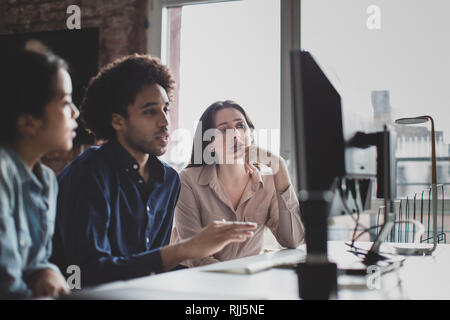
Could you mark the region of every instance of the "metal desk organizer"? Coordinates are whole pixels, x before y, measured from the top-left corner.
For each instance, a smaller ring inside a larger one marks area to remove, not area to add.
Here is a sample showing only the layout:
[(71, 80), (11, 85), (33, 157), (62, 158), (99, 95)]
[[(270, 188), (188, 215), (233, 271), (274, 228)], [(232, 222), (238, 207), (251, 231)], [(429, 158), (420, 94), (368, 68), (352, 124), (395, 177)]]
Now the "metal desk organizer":
[[(404, 246), (395, 246), (397, 253), (403, 255), (426, 255), (431, 254), (438, 243), (447, 243), (445, 227), (445, 215), (444, 208), (445, 202), (444, 185), (438, 184), (436, 187), (436, 225), (434, 222), (434, 213), (432, 197), (433, 187), (427, 189), (406, 198), (397, 200), (394, 203), (396, 215), (395, 216), (394, 226), (391, 231), (386, 240), (387, 242), (402, 243), (408, 243), (412, 245)], [(380, 225), (381, 221), (381, 217), (384, 209), (382, 205), (378, 210), (376, 225)], [(440, 226), (437, 225), (439, 220)]]
[[(432, 233), (433, 241), (433, 247), (418, 245), (395, 247), (397, 253), (403, 255), (430, 255), (436, 248), (438, 241), (437, 221), (438, 217), (437, 209), (438, 198), (437, 191), (436, 154), (435, 131), (434, 121), (432, 117), (428, 115), (423, 116), (397, 119), (395, 124), (402, 125), (421, 124), (430, 121), (431, 125), (431, 166), (432, 170), (431, 175), (431, 188), (429, 193), (428, 202), (430, 209), (430, 201), (431, 203), (431, 210), (428, 211), (428, 221), (430, 216), (430, 212), (433, 216), (433, 235)], [(422, 197), (422, 205), (423, 203), (423, 195)], [(399, 222), (403, 222), (401, 219)], [(429, 222), (428, 224), (428, 230), (429, 228)]]

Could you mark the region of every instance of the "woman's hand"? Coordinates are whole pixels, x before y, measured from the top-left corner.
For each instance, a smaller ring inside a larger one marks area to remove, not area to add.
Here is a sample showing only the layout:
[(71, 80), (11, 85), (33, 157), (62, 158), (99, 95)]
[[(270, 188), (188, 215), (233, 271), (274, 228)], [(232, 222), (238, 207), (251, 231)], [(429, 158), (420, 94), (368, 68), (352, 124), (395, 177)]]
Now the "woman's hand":
[(277, 174), (280, 167), (280, 162), (284, 161), (282, 158), (274, 154), (269, 151), (258, 146), (253, 144), (245, 149), (245, 162), (246, 168), (251, 174), (257, 169), (254, 163), (259, 163), (271, 168), (274, 175)]
[(286, 191), (291, 183), (288, 172), (287, 167), (283, 158), (272, 153), (271, 152), (253, 144), (246, 149), (245, 162), (245, 168), (248, 173), (253, 174), (257, 169), (254, 163), (259, 163), (271, 168), (274, 179), (275, 188), (278, 192), (282, 192)]
[(34, 278), (32, 285), (33, 295), (36, 297), (51, 297), (56, 298), (60, 295), (70, 293), (66, 282), (63, 276), (58, 272), (52, 269), (43, 269), (45, 270), (38, 271)]

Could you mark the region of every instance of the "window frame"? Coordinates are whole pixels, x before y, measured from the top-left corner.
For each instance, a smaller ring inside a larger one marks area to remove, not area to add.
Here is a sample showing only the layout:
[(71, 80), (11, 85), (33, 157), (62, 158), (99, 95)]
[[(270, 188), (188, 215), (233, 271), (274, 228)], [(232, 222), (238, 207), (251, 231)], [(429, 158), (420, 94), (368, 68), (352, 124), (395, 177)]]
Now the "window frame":
[[(301, 26), (300, 20), (301, 16), (301, 0), (280, 0), (281, 27), (280, 78), (280, 154), (286, 161), (289, 172), (294, 188), (298, 191), (298, 186), (296, 176), (296, 164), (295, 147), (295, 143), (293, 127), (291, 83), (290, 66), (290, 50), (301, 48), (300, 42)], [(168, 43), (167, 34), (163, 34), (163, 24), (166, 23), (164, 13), (166, 8), (190, 5), (216, 3), (243, 0), (148, 0), (148, 8), (149, 26), (147, 32), (147, 52), (152, 55), (159, 57), (163, 61), (168, 61), (167, 52), (166, 53), (162, 45)]]

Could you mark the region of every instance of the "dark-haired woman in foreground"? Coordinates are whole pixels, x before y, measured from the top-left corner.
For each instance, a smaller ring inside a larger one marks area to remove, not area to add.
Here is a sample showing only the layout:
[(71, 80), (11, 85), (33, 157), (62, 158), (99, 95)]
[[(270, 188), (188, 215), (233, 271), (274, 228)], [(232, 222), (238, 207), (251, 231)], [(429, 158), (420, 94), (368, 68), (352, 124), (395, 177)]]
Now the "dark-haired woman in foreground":
[[(244, 109), (236, 103), (230, 100), (217, 102), (208, 107), (201, 117), (194, 139), (194, 145), (190, 163), (180, 174), (182, 185), (175, 212), (174, 228), (171, 241), (176, 242), (191, 237), (212, 221), (216, 220), (256, 222), (257, 226), (253, 237), (242, 243), (232, 243), (214, 255), (203, 259), (191, 260), (186, 265), (195, 266), (258, 254), (262, 250), (264, 228), (268, 227), (282, 246), (294, 248), (303, 243), (304, 231), (300, 216), (299, 202), (290, 181), (287, 169), (283, 159), (255, 145), (253, 134), (254, 126)], [(264, 174), (262, 167), (269, 167), (271, 172)]]
[(9, 59), (0, 62), (0, 252), (0, 298), (24, 298), (50, 296), (55, 297), (68, 291), (66, 283), (58, 268), (48, 261), (51, 254), (51, 241), (53, 236), (57, 194), (57, 181), (52, 170), (40, 163), (40, 158), (46, 153), (58, 150), (71, 150), (77, 124), (75, 120), (79, 113), (71, 100), (72, 86), (66, 63), (52, 54), (23, 50)]

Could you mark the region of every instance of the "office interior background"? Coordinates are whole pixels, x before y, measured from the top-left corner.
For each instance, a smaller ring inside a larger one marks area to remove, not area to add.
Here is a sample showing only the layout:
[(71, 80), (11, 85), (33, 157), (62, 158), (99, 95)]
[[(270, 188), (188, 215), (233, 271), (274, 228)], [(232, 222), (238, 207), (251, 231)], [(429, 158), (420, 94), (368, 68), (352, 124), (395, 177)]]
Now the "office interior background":
[[(185, 165), (190, 155), (194, 128), (203, 110), (215, 100), (232, 99), (244, 106), (255, 124), (258, 144), (286, 158), (293, 179), (295, 178), (290, 81), (287, 52), (293, 48), (301, 48), (312, 53), (342, 97), (344, 125), (356, 121), (361, 128), (376, 130), (400, 117), (431, 115), (436, 123), (437, 180), (439, 184), (440, 242), (446, 242), (450, 204), (449, 176), (450, 92), (450, 43), (448, 39), (450, 1), (443, 0), (302, 0), (300, 12), (292, 13), (292, 0), (192, 1), (158, 0), (0, 0), (0, 46), (15, 43), (26, 38), (40, 39), (71, 63), (74, 86), (74, 102), (79, 104), (88, 80), (102, 66), (123, 55), (134, 53), (149, 53), (159, 56), (174, 72), (178, 85), (172, 108), (172, 139), (170, 149), (163, 159), (179, 170)], [(402, 214), (422, 214), (423, 223), (428, 229), (427, 210), (431, 178), (430, 149), (430, 128), (425, 125), (397, 127), (397, 211)], [(46, 156), (45, 162), (58, 173), (77, 155), (89, 146), (98, 143), (80, 129), (74, 148), (70, 153), (54, 153)], [(344, 216), (330, 220), (330, 240), (341, 240), (350, 238), (354, 225), (354, 221)], [(72, 5), (79, 6), (81, 15), (81, 29), (69, 30), (67, 26), (67, 8)], [(380, 203), (374, 200), (371, 210), (361, 218), (364, 223), (377, 224)], [(267, 247), (277, 246), (268, 232)], [(369, 25), (374, 15), (378, 17), (377, 24)], [(368, 234), (363, 240), (371, 240)]]

